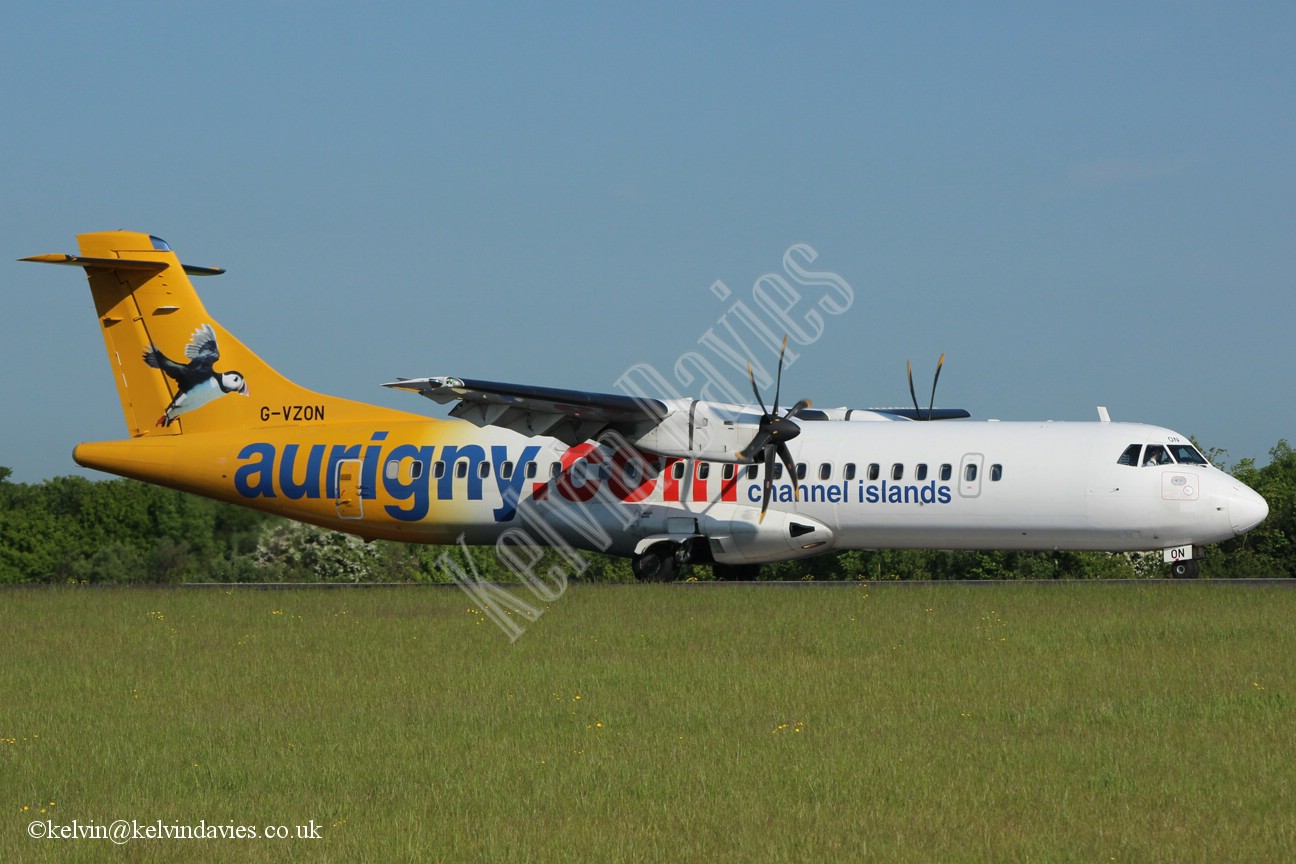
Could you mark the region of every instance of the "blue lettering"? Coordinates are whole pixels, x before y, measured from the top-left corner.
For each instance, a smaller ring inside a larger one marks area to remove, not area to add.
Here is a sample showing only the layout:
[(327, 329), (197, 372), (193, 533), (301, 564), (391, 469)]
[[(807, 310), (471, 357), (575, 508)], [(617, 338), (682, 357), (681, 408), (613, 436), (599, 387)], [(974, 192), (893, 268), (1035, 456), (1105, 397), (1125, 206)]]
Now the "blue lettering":
[(491, 452), (493, 471), (502, 503), (500, 507), (494, 509), (493, 515), (496, 522), (504, 522), (513, 520), (525, 480), (526, 466), (534, 462), (540, 450), (539, 445), (529, 445), (524, 449), (517, 462), (510, 477), (505, 478), (501, 469), (507, 458), (507, 448), (500, 445), (492, 445)]
[[(273, 486), (275, 447), (267, 443), (254, 443), (244, 447), (238, 454), (238, 459), (249, 459), (259, 457), (256, 461), (240, 466), (235, 475), (235, 486), (240, 495), (246, 498), (255, 498), (259, 497), (272, 498), (276, 497)], [(250, 479), (256, 477), (255, 483)]]
[[(375, 499), (377, 494), (377, 479), (378, 469), (381, 459), (381, 444), (372, 444), (366, 448), (363, 462), (360, 487), (360, 495), (362, 499)], [(384, 431), (377, 431), (372, 434), (371, 442), (380, 442), (386, 439), (388, 432)]]
[(406, 459), (413, 459), (420, 467), (418, 471), (410, 471), (411, 477), (408, 483), (402, 481), (397, 470), (397, 477), (390, 477), (384, 471), (383, 482), (385, 491), (396, 501), (412, 501), (408, 509), (395, 505), (388, 505), (383, 508), (392, 518), (402, 521), (418, 521), (427, 516), (430, 504), (429, 500), (431, 483), (428, 468), (432, 461), (435, 448), (431, 446), (418, 446), (406, 444), (392, 448), (385, 461), (399, 463)]
[(480, 465), (487, 458), (483, 449), (480, 445), (469, 445), (462, 447), (447, 445), (442, 448), (441, 459), (446, 465), (445, 472), (438, 482), (437, 495), (438, 500), (448, 500), (453, 498), (453, 481), (458, 468), (458, 462), (462, 459), (468, 462), (466, 471), (468, 500), (482, 500), (482, 480), (480, 474)]
[(295, 500), (302, 498), (319, 498), (319, 475), (323, 457), (324, 445), (313, 445), (309, 451), (304, 479), (301, 483), (296, 482), (295, 477), (296, 458), (299, 448), (299, 444), (289, 444), (284, 447), (278, 470), (279, 486), (285, 497)]
[(879, 484), (872, 484), (861, 488), (861, 502), (873, 504), (891, 503), (896, 504), (916, 503), (921, 504), (949, 504), (952, 500), (951, 486), (941, 485), (934, 480), (925, 485), (896, 485), (883, 481)]

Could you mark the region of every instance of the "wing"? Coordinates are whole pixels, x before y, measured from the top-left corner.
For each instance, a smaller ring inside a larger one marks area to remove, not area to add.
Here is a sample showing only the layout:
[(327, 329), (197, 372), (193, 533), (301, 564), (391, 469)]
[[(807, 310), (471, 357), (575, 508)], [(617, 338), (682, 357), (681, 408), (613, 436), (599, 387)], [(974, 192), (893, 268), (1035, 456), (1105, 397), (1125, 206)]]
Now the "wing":
[(891, 408), (872, 408), (868, 410), (881, 414), (890, 415), (896, 418), (916, 421), (966, 419), (972, 416), (966, 409), (956, 408), (940, 408), (928, 409), (902, 408), (895, 407)]
[(480, 426), (495, 425), (530, 436), (546, 435), (572, 445), (591, 439), (611, 428), (631, 440), (640, 436), (668, 414), (665, 403), (655, 399), (448, 377), (397, 379), (382, 386), (413, 391), (442, 404), (458, 402), (450, 414)]
[(185, 348), (185, 354), (195, 366), (204, 366), (211, 367), (220, 357), (214, 332), (209, 324), (203, 324), (194, 332)]

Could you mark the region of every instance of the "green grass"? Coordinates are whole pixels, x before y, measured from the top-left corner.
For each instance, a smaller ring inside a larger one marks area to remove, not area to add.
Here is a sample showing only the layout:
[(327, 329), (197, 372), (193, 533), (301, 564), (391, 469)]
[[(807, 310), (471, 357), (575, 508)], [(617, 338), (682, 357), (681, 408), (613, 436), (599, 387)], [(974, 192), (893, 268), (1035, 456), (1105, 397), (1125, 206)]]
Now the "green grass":
[[(1213, 584), (781, 587), (573, 586), (512, 644), (458, 590), (417, 587), (369, 590), (50, 589), (6, 591), (0, 604), (0, 861), (121, 860), (733, 861), (1286, 861), (1296, 852), (1296, 591)], [(63, 824), (135, 819), (147, 824), (323, 825), (318, 840), (138, 840), (120, 848), (105, 840), (33, 840), (26, 826), (39, 818)]]

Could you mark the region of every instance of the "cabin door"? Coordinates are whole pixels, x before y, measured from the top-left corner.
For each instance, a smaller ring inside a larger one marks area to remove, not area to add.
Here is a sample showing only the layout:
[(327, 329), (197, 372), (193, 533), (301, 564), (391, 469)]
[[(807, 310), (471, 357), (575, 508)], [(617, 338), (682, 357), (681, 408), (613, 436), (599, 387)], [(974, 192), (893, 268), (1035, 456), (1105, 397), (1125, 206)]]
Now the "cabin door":
[(960, 468), (958, 488), (961, 497), (970, 498), (978, 497), (981, 491), (982, 475), (984, 458), (983, 454), (975, 453), (964, 454)]
[(337, 463), (336, 486), (337, 494), (335, 504), (339, 517), (345, 519), (363, 519), (363, 503), (360, 484), (361, 460), (343, 460)]

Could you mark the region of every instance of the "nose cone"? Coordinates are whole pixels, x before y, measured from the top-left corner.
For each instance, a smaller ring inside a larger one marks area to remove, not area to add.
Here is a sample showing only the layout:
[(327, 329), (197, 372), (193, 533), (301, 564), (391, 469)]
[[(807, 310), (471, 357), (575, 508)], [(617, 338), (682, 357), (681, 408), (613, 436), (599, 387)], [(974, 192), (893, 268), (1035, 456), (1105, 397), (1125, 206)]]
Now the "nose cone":
[(1239, 484), (1229, 496), (1229, 512), (1232, 527), (1236, 535), (1240, 536), (1255, 528), (1268, 516), (1269, 508), (1264, 498), (1249, 487)]

